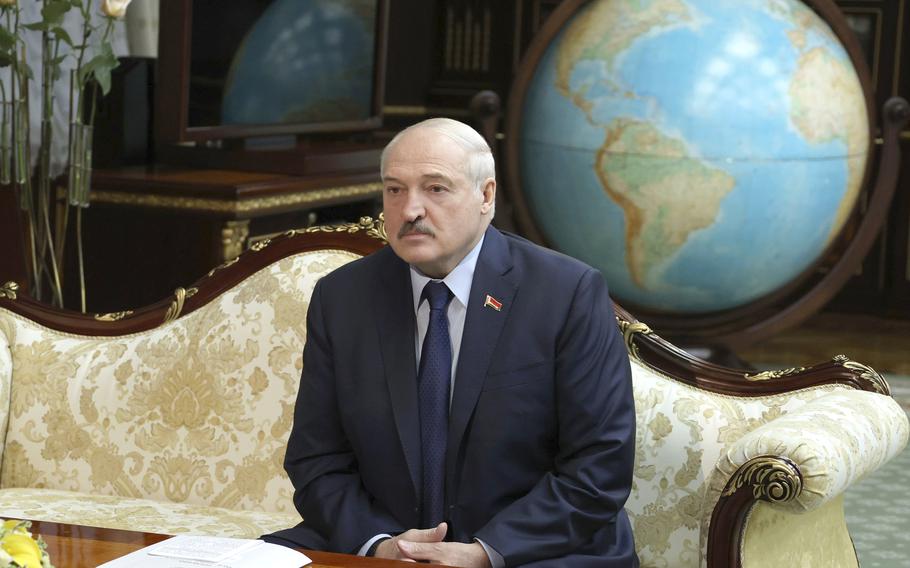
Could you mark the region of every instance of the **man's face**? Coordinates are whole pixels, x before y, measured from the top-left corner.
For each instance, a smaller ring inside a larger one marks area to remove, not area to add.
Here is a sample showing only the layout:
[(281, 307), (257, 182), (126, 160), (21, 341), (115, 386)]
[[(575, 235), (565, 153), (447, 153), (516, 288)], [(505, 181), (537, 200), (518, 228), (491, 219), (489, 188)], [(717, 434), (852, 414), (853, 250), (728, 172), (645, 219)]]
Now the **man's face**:
[(452, 270), (479, 241), (490, 221), (495, 194), (495, 180), (488, 179), (480, 192), (466, 173), (467, 159), (466, 152), (448, 137), (428, 129), (418, 128), (407, 133), (387, 152), (383, 180), (384, 185), (383, 202), (386, 227), (391, 245), (398, 256), (428, 276), (442, 278)]

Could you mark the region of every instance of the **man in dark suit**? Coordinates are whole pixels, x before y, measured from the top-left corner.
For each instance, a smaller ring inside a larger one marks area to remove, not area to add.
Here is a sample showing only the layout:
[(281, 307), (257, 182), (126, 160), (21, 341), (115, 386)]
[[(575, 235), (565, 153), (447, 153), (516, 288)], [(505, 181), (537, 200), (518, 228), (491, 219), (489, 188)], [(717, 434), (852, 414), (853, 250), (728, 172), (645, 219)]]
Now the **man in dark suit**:
[(285, 464), (295, 488), (294, 501), (305, 522), (269, 539), (310, 548), (463, 566), (638, 566), (630, 525), (623, 508), (632, 480), (635, 422), (629, 363), (602, 275), (589, 266), (492, 228), (496, 186), (492, 154), (482, 137), (467, 125), (447, 119), (430, 119), (401, 132), (383, 152), (384, 214), (391, 247), (338, 269), (318, 282), (309, 307), (303, 372)]

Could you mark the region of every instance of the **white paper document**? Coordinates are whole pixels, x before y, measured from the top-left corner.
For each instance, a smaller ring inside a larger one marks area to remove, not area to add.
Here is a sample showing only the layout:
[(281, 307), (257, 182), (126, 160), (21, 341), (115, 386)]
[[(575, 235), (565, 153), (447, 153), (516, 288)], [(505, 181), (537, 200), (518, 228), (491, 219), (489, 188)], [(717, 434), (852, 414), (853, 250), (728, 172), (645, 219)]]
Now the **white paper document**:
[(98, 568), (246, 568), (250, 566), (268, 566), (272, 568), (299, 568), (311, 563), (310, 559), (301, 553), (289, 548), (264, 542), (259, 540), (216, 537), (179, 535), (100, 565)]

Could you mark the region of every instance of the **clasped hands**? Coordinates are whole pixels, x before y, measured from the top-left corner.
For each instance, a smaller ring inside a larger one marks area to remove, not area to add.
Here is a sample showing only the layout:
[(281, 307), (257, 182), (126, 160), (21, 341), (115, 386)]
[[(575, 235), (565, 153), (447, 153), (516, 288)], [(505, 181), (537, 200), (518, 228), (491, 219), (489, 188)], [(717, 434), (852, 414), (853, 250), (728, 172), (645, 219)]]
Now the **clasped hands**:
[(447, 531), (447, 524), (443, 522), (433, 529), (411, 529), (381, 542), (376, 549), (374, 556), (381, 558), (402, 560), (407, 562), (426, 561), (435, 564), (440, 564), (468, 568), (490, 568), (489, 559), (482, 545), (476, 542), (469, 544), (454, 542), (443, 542)]

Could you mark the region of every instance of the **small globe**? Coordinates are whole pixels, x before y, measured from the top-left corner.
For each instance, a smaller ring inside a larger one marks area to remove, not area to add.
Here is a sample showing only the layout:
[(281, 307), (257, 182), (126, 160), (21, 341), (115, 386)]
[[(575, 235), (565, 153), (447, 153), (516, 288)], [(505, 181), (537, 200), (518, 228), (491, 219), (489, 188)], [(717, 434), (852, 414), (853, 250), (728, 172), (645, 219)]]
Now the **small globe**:
[(366, 120), (372, 113), (375, 0), (277, 0), (271, 4), (253, 26), (233, 59), (222, 103), (222, 123), (229, 124), (307, 123)]
[(702, 314), (741, 307), (781, 288), (812, 266), (842, 229), (858, 199), (868, 158), (870, 128), (863, 88), (848, 55), (828, 24), (798, 0), (657, 0), (646, 2), (595, 0), (576, 12), (547, 47), (525, 91), (518, 144), (521, 191), (537, 227), (552, 246), (600, 268), (616, 298), (659, 313)]

